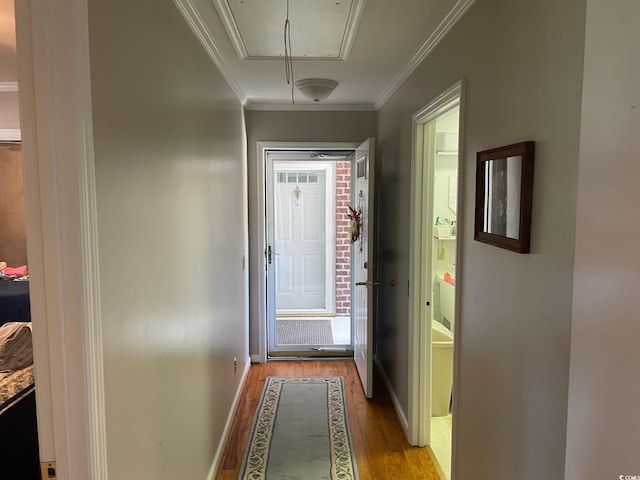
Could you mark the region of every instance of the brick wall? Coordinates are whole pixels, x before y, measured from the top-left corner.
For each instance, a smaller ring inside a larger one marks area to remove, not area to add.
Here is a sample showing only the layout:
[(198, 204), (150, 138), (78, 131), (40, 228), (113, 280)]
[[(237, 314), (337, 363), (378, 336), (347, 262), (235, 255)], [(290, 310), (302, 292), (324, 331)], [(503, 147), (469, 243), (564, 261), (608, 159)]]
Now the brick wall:
[(336, 316), (349, 316), (350, 312), (350, 258), (349, 221), (347, 214), (351, 196), (350, 185), (351, 165), (350, 161), (341, 161), (336, 163), (336, 250), (335, 254), (336, 262)]

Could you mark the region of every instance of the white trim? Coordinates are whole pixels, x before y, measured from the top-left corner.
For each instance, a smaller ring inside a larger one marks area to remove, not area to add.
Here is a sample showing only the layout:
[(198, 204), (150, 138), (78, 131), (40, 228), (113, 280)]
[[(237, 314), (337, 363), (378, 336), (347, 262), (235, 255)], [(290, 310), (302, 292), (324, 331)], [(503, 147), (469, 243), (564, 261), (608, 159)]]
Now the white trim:
[[(269, 59), (282, 61), (282, 57), (274, 56), (250, 56), (244, 43), (242, 35), (235, 20), (233, 13), (227, 0), (213, 0), (214, 4), (236, 54), (240, 60), (262, 60)], [(293, 57), (294, 60), (341, 60), (346, 61), (350, 55), (366, 2), (366, 0), (352, 0), (352, 5), (348, 15), (339, 53), (337, 57)]]
[(395, 408), (399, 421), (404, 432), (406, 437), (408, 438), (409, 434), (407, 417), (396, 394), (388, 377), (384, 369), (377, 356), (374, 359), (377, 369), (390, 396), (393, 404)]
[(335, 104), (317, 103), (313, 104), (295, 103), (266, 103), (249, 101), (244, 105), (247, 110), (264, 111), (376, 111), (375, 105), (371, 104)]
[(259, 354), (252, 354), (251, 353), (250, 358), (251, 363), (264, 363), (264, 362)]
[(227, 33), (233, 47), (239, 59), (246, 59), (249, 55), (234, 17), (228, 2), (227, 0), (213, 0), (214, 4)]
[[(421, 187), (425, 177), (425, 163), (417, 160), (424, 158), (424, 128), (420, 128), (414, 117), (412, 123), (412, 145), (411, 186), (409, 267), (410, 271), (409, 312), (409, 336), (408, 355), (409, 359), (408, 386), (408, 442), (413, 445), (423, 446), (430, 443), (430, 430), (424, 428), (423, 412), (431, 410), (430, 394), (431, 372), (428, 367), (424, 373), (422, 366), (430, 359), (425, 359), (422, 344), (430, 345), (431, 339), (430, 330), (423, 325), (423, 316), (428, 316), (432, 308), (426, 308), (426, 314), (423, 314), (429, 290), (427, 285), (423, 285), (423, 262), (426, 268), (430, 268), (430, 262), (426, 255), (429, 245), (423, 245), (422, 238), (429, 240), (428, 235), (421, 230), (425, 222), (423, 218), (428, 212), (428, 208), (424, 208), (426, 188)], [(421, 406), (422, 402), (426, 402), (426, 406)]]
[[(258, 186), (255, 204), (251, 206), (253, 211), (257, 212), (259, 237), (253, 255), (257, 263), (262, 264), (261, 274), (257, 294), (258, 302), (259, 342), (258, 363), (265, 363), (267, 359), (267, 333), (266, 329), (267, 317), (266, 298), (267, 294), (266, 285), (266, 261), (265, 257), (266, 239), (266, 227), (265, 218), (266, 206), (265, 202), (266, 198), (265, 186), (266, 176), (265, 164), (266, 160), (266, 151), (271, 149), (288, 150), (311, 150), (315, 149), (326, 150), (355, 150), (359, 143), (353, 142), (289, 142), (267, 141), (256, 141), (257, 155), (257, 172)], [(252, 359), (257, 356), (253, 354)]]
[[(431, 307), (426, 308), (425, 302), (431, 298), (431, 280), (430, 276), (431, 264), (431, 248), (433, 213), (426, 191), (431, 189), (423, 185), (425, 174), (423, 162), (424, 154), (424, 137), (423, 126), (451, 108), (454, 102), (460, 105), (459, 127), (458, 186), (463, 185), (463, 134), (464, 80), (461, 79), (414, 114), (412, 118), (412, 175), (410, 216), (411, 220), (410, 235), (410, 259), (409, 338), (409, 364), (408, 441), (414, 445), (428, 445), (430, 440), (431, 396), (431, 349), (426, 346), (431, 346)], [(459, 285), (461, 268), (464, 217), (462, 198), (463, 188), (458, 188), (457, 241), (456, 247), (457, 251), (456, 278)], [(454, 387), (458, 392), (457, 373), (459, 349), (454, 348)], [(459, 337), (460, 322), (457, 318), (454, 332), (454, 346)], [(459, 304), (460, 296), (456, 289), (456, 303)], [(455, 443), (452, 443), (452, 453), (455, 452)], [(454, 412), (457, 404), (454, 394)], [(456, 312), (461, 311), (456, 304)], [(431, 178), (429, 171), (426, 177)]]
[(404, 82), (415, 70), (463, 16), (476, 0), (458, 0), (457, 2), (434, 31), (403, 66), (397, 73), (392, 80), (382, 92), (375, 103), (376, 110), (379, 110)]
[(38, 377), (36, 385), (40, 453), (42, 461), (57, 460), (57, 478), (106, 480), (106, 438), (104, 408), (96, 219), (88, 35), (88, 15), (87, 0), (66, 0), (53, 4), (46, 0), (32, 0), (28, 2), (16, 2), (16, 19), (20, 61), (18, 67), (25, 176), (25, 198), (28, 253), (30, 262), (32, 315), (34, 319), (34, 354)]
[(21, 130), (19, 129), (0, 129), (0, 141), (7, 141), (11, 142), (16, 141), (21, 141)]
[(214, 38), (208, 27), (202, 18), (197, 8), (191, 0), (172, 0), (209, 56), (221, 73), (242, 104), (246, 103), (247, 97), (237, 81), (219, 48), (218, 47)]
[(222, 457), (229, 439), (229, 434), (231, 430), (233, 420), (237, 411), (242, 392), (243, 392), (251, 364), (252, 359), (248, 358), (243, 371), (241, 380), (235, 394), (233, 402), (228, 414), (222, 434), (208, 474), (207, 476), (207, 480), (213, 480), (216, 476), (219, 470)]
[(18, 82), (0, 82), (0, 92), (16, 92), (20, 89), (18, 87)]
[(350, 55), (356, 36), (364, 10), (366, 4), (366, 0), (353, 0), (353, 4), (349, 13), (341, 47), (338, 57), (342, 60), (347, 61)]

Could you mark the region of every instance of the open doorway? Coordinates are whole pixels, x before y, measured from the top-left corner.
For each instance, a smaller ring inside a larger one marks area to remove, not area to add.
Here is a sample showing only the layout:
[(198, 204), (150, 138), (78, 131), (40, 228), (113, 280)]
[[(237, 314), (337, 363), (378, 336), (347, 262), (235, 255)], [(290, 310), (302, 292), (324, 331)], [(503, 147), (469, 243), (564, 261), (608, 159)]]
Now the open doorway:
[(462, 83), (459, 82), (414, 115), (415, 153), (413, 160), (414, 178), (412, 206), (414, 225), (411, 250), (411, 278), (412, 340), (410, 344), (410, 441), (417, 445), (427, 445), (431, 450), (441, 478), (451, 479), (453, 427), (455, 420), (454, 366), (456, 333), (459, 323), (456, 313), (456, 300), (459, 296), (456, 286), (460, 270), (458, 258), (461, 214), (459, 206), (462, 195), (460, 177)]
[(2, 1), (0, 5), (0, 16), (3, 20), (3, 29), (0, 35), (0, 42), (3, 48), (0, 64), (0, 165), (0, 279), (0, 460), (3, 478), (22, 480), (40, 480), (39, 450), (35, 390), (34, 348), (32, 334), (29, 275), (28, 270), (23, 151), (20, 125), (14, 1)]
[(352, 355), (351, 314), (351, 258), (348, 211), (351, 202), (351, 170), (353, 150), (338, 151), (313, 149), (295, 151), (274, 149), (266, 151), (266, 189), (267, 319), (268, 357), (301, 356), (323, 356)]

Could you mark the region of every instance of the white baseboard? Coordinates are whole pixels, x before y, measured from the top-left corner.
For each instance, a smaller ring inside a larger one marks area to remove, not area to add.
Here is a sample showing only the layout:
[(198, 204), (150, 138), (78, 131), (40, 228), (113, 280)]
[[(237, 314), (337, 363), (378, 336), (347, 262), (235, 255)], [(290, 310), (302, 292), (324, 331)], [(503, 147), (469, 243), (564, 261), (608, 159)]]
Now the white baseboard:
[(21, 141), (21, 130), (19, 129), (0, 129), (0, 141)]
[(251, 354), (250, 357), (251, 363), (262, 363), (261, 360), (261, 355), (259, 354)]
[(395, 392), (391, 385), (387, 375), (384, 369), (380, 363), (377, 357), (375, 357), (374, 360), (378, 371), (387, 389), (391, 398), (400, 422), (402, 428), (406, 438), (409, 439), (408, 425), (408, 421), (405, 413), (402, 408)]
[(230, 410), (226, 421), (222, 436), (220, 440), (207, 477), (207, 480), (213, 480), (217, 475), (220, 465), (219, 465), (226, 446), (231, 427), (238, 405), (240, 397), (246, 381), (251, 363), (250, 359), (249, 357), (243, 372), (241, 380), (238, 387)]

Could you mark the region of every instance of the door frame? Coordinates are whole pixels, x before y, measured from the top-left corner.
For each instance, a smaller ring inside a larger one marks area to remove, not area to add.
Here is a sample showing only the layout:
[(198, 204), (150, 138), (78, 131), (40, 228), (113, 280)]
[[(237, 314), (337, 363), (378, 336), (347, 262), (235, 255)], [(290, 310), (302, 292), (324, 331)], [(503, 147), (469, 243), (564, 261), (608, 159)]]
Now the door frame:
[(97, 229), (88, 31), (88, 0), (52, 2), (45, 0), (24, 0), (15, 4), (21, 134), (23, 149), (27, 246), (29, 261), (31, 310), (33, 319), (34, 364), (37, 372), (36, 384), (38, 436), (41, 462), (56, 461), (57, 478), (76, 478), (107, 479), (106, 444)]
[(255, 217), (258, 223), (259, 238), (252, 256), (257, 260), (251, 262), (252, 268), (261, 268), (260, 279), (257, 292), (259, 327), (258, 335), (259, 349), (257, 360), (252, 354), (252, 360), (256, 360), (260, 363), (266, 363), (268, 355), (267, 316), (267, 270), (266, 253), (267, 243), (266, 220), (266, 179), (267, 170), (266, 166), (268, 150), (355, 150), (362, 142), (290, 142), (268, 141), (256, 141), (257, 153), (257, 205)]
[[(431, 253), (433, 233), (433, 211), (430, 198), (424, 185), (425, 173), (429, 183), (433, 183), (433, 162), (428, 162), (430, 171), (425, 172), (423, 162), (425, 151), (424, 124), (428, 123), (444, 113), (457, 100), (460, 108), (458, 150), (458, 178), (456, 264), (456, 281), (460, 286), (462, 271), (462, 249), (464, 230), (464, 205), (462, 201), (464, 180), (464, 154), (463, 143), (464, 133), (465, 79), (460, 79), (414, 114), (412, 120), (411, 208), (410, 213), (411, 219), (409, 261), (410, 268), (409, 323), (409, 366), (408, 439), (411, 444), (421, 446), (430, 445), (431, 391), (431, 306), (426, 305), (427, 300), (431, 303), (432, 280), (427, 273), (431, 271)], [(454, 329), (454, 347), (459, 344), (460, 309), (459, 305), (461, 296), (456, 288), (456, 325), (459, 327)], [(459, 390), (458, 380), (459, 348), (454, 348), (454, 363), (453, 386), (454, 390)], [(452, 466), (456, 448), (456, 440), (455, 429), (452, 429)], [(453, 396), (453, 411), (457, 410), (457, 395)]]

